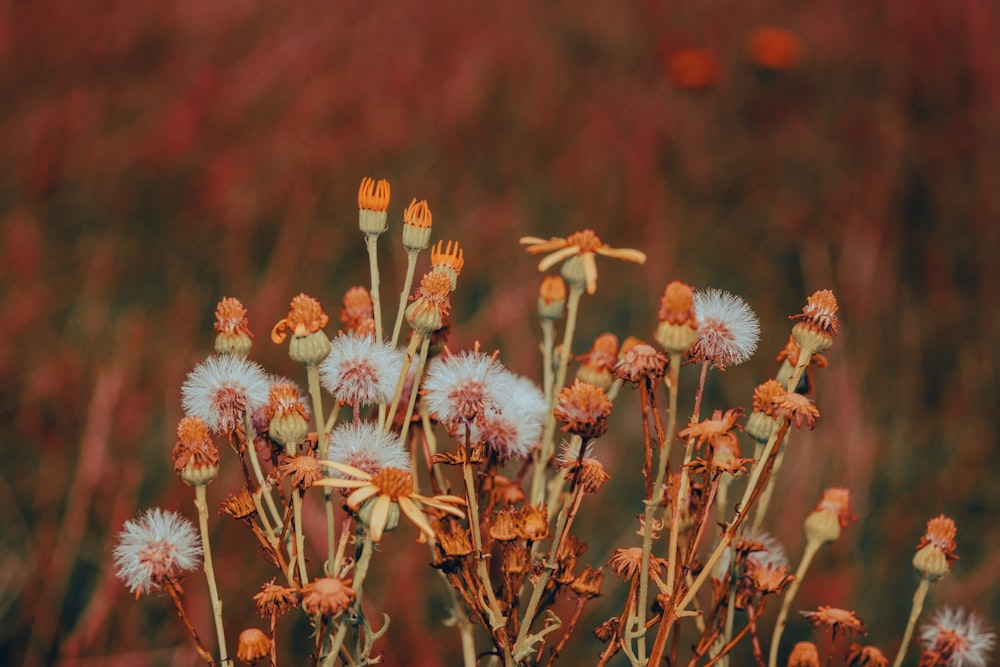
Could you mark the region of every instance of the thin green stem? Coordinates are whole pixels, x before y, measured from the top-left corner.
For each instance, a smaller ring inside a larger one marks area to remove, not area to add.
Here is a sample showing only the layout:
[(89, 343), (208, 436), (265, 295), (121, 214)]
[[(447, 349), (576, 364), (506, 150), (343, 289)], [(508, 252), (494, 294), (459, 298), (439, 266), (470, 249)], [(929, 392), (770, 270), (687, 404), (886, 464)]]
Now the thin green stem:
[(401, 427), (400, 436), (400, 441), (405, 442), (410, 423), (412, 419), (415, 404), (418, 394), (418, 390), (429, 352), (429, 347), (431, 340), (431, 336), (424, 336), (419, 355), (416, 369), (414, 375), (413, 383), (408, 402), (405, 416)]
[(555, 436), (556, 421), (551, 409), (555, 407), (559, 391), (565, 383), (579, 308), (579, 302), (584, 290), (583, 285), (571, 283), (567, 301), (567, 317), (562, 346), (559, 352), (559, 364), (555, 379), (549, 397), (549, 403), (550, 409), (547, 415), (543, 432), (541, 449), (539, 455), (539, 465), (543, 470), (535, 470), (530, 498), (531, 504), (538, 505), (542, 500), (541, 495), (544, 490), (544, 467), (555, 451)]
[(922, 577), (917, 589), (914, 595), (910, 614), (903, 638), (892, 666), (899, 667), (901, 666), (910, 642), (917, 621), (923, 609), (930, 583), (930, 579)]
[[(642, 663), (646, 660), (645, 629), (649, 582), (649, 566), (652, 548), (652, 538), (656, 511), (663, 499), (667, 466), (676, 425), (680, 364), (672, 360), (668, 370), (670, 374), (668, 420), (664, 441), (658, 449), (657, 469), (653, 489), (653, 497), (646, 501), (645, 526), (642, 551), (638, 601), (636, 607), (634, 625), (638, 634), (637, 656)], [(668, 573), (674, 573), (673, 565), (672, 561), (668, 565)], [(677, 505), (679, 501), (675, 494), (672, 504)], [(676, 525), (677, 511), (674, 515)], [(673, 585), (671, 579), (667, 586)]]
[(405, 352), (402, 366), (393, 397), (389, 405), (388, 413), (382, 423), (383, 430), (387, 432), (391, 429), (392, 424), (403, 389), (412, 363), (413, 357), (421, 343), (425, 335), (415, 329), (413, 335)]
[(381, 308), (379, 292), (379, 273), (377, 255), (377, 246), (378, 234), (365, 234), (365, 243), (368, 253), (370, 270), (371, 282), (370, 294), (372, 299), (375, 324), (375, 333), (377, 341), (382, 341), (382, 325)]
[(219, 647), (220, 662), (224, 666), (232, 664), (228, 656), (222, 613), (222, 602), (220, 598), (214, 572), (208, 527), (208, 512), (205, 485), (196, 485), (195, 490), (195, 504), (198, 512), (203, 554), (203, 568), (205, 573), (210, 594)]
[[(317, 430), (317, 435), (319, 443), (319, 458), (324, 459), (328, 457), (328, 436), (323, 415), (322, 393), (319, 378), (319, 370), (317, 365), (309, 364), (306, 368), (310, 396), (312, 403), (314, 423)], [(324, 508), (326, 520), (327, 546), (327, 554), (328, 568), (332, 563), (335, 551), (334, 510), (331, 490), (327, 488), (324, 492)]]
[(391, 340), (391, 345), (394, 350), (398, 342), (399, 335), (410, 291), (412, 286), (416, 263), (419, 250), (413, 250), (407, 249), (407, 270), (403, 288), (401, 293), (399, 306)]
[(790, 609), (812, 560), (823, 543), (818, 540), (809, 540), (806, 544), (802, 559), (796, 571), (795, 578), (790, 584), (784, 597), (775, 625), (770, 646), (768, 663), (769, 667), (776, 667), (780, 641), (785, 629)]

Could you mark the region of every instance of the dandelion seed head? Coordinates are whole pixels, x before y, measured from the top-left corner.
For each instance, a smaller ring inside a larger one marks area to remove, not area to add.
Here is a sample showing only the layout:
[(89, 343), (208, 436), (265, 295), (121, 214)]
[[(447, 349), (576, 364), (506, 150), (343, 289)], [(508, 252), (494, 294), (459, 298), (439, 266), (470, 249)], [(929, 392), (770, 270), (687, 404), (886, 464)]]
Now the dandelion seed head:
[(333, 339), (330, 354), (320, 364), (320, 381), (341, 403), (352, 406), (382, 403), (391, 400), (403, 362), (402, 355), (389, 344), (377, 341), (374, 337), (345, 334)]
[(931, 619), (931, 623), (921, 626), (920, 637), (925, 654), (933, 651), (939, 659), (936, 663), (948, 667), (986, 667), (997, 637), (981, 617), (964, 609), (946, 606), (936, 611)]
[[(346, 424), (337, 427), (330, 435), (328, 450), (328, 459), (355, 467), (373, 476), (386, 467), (406, 469), (410, 467), (410, 457), (397, 436), (391, 432), (385, 432), (375, 424), (363, 421), (360, 425)], [(329, 471), (332, 476), (344, 476), (336, 471)]]
[(425, 405), (443, 423), (452, 427), (462, 424), (470, 424), (489, 409), (496, 409), (497, 384), (503, 382), (508, 372), (493, 357), (477, 352), (464, 352), (432, 360), (422, 386)]
[(542, 393), (532, 381), (512, 373), (503, 373), (495, 384), (495, 406), (484, 411), (481, 418), (475, 422), (470, 435), (473, 441), (483, 443), (502, 460), (524, 458), (540, 440), (546, 414), (548, 409)]
[(259, 407), (267, 405), (270, 385), (267, 375), (259, 365), (246, 359), (231, 355), (211, 356), (196, 366), (188, 375), (182, 386), (182, 406), (187, 416), (200, 418), (216, 434), (230, 434), (241, 421), (245, 413), (251, 413)]
[(694, 294), (694, 307), (698, 324), (698, 340), (687, 353), (696, 362), (707, 362), (722, 370), (748, 361), (756, 350), (760, 335), (759, 321), (754, 312), (744, 300), (727, 292), (716, 289), (698, 290)]
[(117, 575), (135, 595), (144, 594), (160, 589), (164, 582), (179, 577), (182, 573), (196, 569), (200, 565), (202, 551), (197, 531), (191, 522), (179, 514), (153, 507), (138, 519), (126, 521), (113, 554)]

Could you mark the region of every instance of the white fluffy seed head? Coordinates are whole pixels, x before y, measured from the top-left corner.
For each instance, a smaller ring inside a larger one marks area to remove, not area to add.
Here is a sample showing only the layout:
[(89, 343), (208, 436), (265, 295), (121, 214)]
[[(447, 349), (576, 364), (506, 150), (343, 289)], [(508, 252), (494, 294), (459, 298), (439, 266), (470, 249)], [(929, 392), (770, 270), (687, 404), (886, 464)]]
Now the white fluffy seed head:
[(191, 522), (179, 514), (153, 507), (138, 519), (126, 521), (113, 554), (117, 575), (134, 594), (143, 594), (160, 589), (164, 581), (176, 578), (184, 572), (195, 570), (201, 563), (202, 549), (197, 531)]
[(424, 401), (430, 412), (446, 425), (453, 427), (463, 424), (471, 424), (490, 410), (496, 410), (497, 384), (502, 384), (508, 372), (492, 357), (478, 352), (464, 352), (436, 359), (430, 363), (422, 387)]
[(472, 427), (471, 437), (474, 442), (482, 442), (502, 460), (525, 458), (539, 441), (548, 409), (542, 393), (533, 382), (523, 377), (508, 372), (503, 374), (494, 385), (494, 406), (487, 409)]
[[(950, 653), (950, 657), (945, 664), (949, 667), (986, 667), (995, 644), (996, 636), (988, 627), (981, 617), (964, 609), (946, 606), (936, 611), (931, 619), (931, 623), (922, 626), (920, 630), (921, 642), (925, 651), (935, 650)], [(941, 651), (947, 648), (951, 651)]]
[[(383, 432), (377, 425), (369, 422), (363, 422), (357, 426), (350, 424), (341, 425), (330, 434), (328, 450), (328, 458), (333, 461), (353, 466), (373, 475), (385, 468), (390, 467), (406, 470), (410, 469), (410, 456), (396, 434)], [(341, 476), (339, 472), (333, 471), (331, 476)]]
[(385, 403), (392, 399), (403, 363), (403, 354), (387, 343), (379, 342), (372, 336), (342, 334), (332, 341), (331, 351), (320, 365), (320, 381), (341, 403), (352, 406)]
[[(762, 549), (750, 552), (747, 556), (747, 561), (754, 561), (757, 566), (778, 568), (782, 567), (789, 568), (790, 564), (783, 545), (772, 535), (764, 530), (752, 539), (761, 545)], [(722, 580), (729, 576), (732, 549), (726, 549), (717, 563), (713, 571), (713, 577)]]
[(717, 289), (695, 291), (694, 298), (696, 315), (698, 323), (698, 340), (687, 354), (694, 360), (700, 362), (707, 361), (719, 369), (741, 364), (750, 359), (756, 350), (760, 334), (759, 320), (748, 304), (739, 297)]
[(270, 383), (267, 375), (259, 365), (246, 359), (231, 355), (211, 356), (195, 367), (188, 375), (182, 387), (182, 406), (186, 415), (202, 419), (215, 434), (226, 434), (232, 432), (243, 418), (244, 413), (252, 414), (257, 408), (267, 405)]

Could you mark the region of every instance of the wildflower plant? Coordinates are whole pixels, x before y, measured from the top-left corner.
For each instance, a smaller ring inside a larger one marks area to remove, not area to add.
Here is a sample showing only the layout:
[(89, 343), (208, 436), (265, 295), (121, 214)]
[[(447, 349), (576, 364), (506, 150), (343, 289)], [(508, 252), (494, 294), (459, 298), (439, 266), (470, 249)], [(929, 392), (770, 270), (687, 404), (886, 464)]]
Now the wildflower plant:
[[(827, 605), (803, 612), (793, 605), (815, 555), (855, 522), (848, 488), (830, 487), (812, 512), (801, 512), (806, 548), (795, 564), (766, 529), (767, 510), (795, 431), (823, 426), (818, 376), (840, 330), (839, 305), (829, 289), (812, 294), (794, 321), (773, 379), (763, 378), (744, 406), (703, 406), (710, 375), (746, 362), (758, 348), (761, 326), (751, 307), (738, 296), (673, 280), (650, 307), (658, 321), (648, 340), (605, 332), (582, 355), (572, 355), (583, 297), (597, 292), (597, 256), (643, 264), (641, 250), (609, 248), (589, 229), (559, 239), (521, 238), (529, 254), (547, 253), (538, 268), (561, 270), (542, 279), (538, 297), (542, 368), (538, 382), (505, 368), (502, 351), (449, 349), (452, 292), (461, 287), (464, 250), (454, 241), (431, 246), (431, 207), (415, 198), (403, 213), (402, 241), (408, 261), (392, 330), (383, 327), (377, 245), (391, 229), (389, 182), (365, 178), (358, 191), (359, 222), (370, 264), (370, 285), (342, 294), (339, 331), (326, 333), (331, 320), (319, 298), (299, 293), (270, 334), (304, 370), (307, 397), (292, 380), (271, 377), (250, 358), (254, 338), (245, 307), (229, 296), (218, 303), (214, 354), (194, 367), (180, 390), (185, 416), (177, 427), (172, 467), (194, 492), (200, 530), (177, 513), (156, 509), (125, 525), (114, 557), (120, 578), (135, 595), (163, 592), (171, 598), (202, 659), (211, 664), (232, 664), (225, 641), (232, 640), (243, 663), (283, 665), (277, 625), (298, 614), (311, 624), (311, 665), (376, 663), (393, 630), (364, 593), (370, 572), (392, 579), (391, 544), (414, 537), (426, 547), (428, 578), (443, 590), (464, 664), (552, 665), (580, 635), (585, 610), (601, 605), (608, 619), (591, 630), (603, 646), (591, 659), (602, 666), (617, 658), (632, 665), (723, 664), (745, 645), (758, 665), (817, 665), (838, 658), (851, 665), (887, 665), (881, 649), (852, 642), (866, 633), (861, 612)], [(229, 465), (239, 470), (239, 485), (222, 491), (219, 515), (246, 525), (272, 573), (239, 596), (216, 586), (209, 534), (208, 487)], [(946, 608), (920, 629), (921, 665), (985, 665), (996, 638), (977, 616)], [(947, 575), (956, 559), (955, 524), (943, 516), (931, 520), (912, 560), (920, 581), (895, 664), (900, 666), (932, 583)], [(631, 541), (597, 548), (582, 541), (580, 527), (612, 478), (636, 480), (629, 510)], [(201, 565), (206, 578), (218, 645), (206, 646), (184, 609), (182, 578)], [(252, 603), (267, 629), (226, 627), (221, 598)], [(783, 631), (791, 624), (829, 634), (830, 641), (782, 646)], [(630, 449), (617, 428), (626, 419), (636, 419), (642, 442)], [(323, 508), (322, 530), (303, 521), (303, 507)], [(768, 606), (779, 608), (774, 627), (762, 628)], [(415, 281), (421, 253), (429, 248), (429, 268)], [(690, 365), (694, 391), (681, 397)], [(229, 442), (232, 455), (221, 456), (215, 440)], [(620, 586), (625, 595), (607, 595), (610, 586)]]

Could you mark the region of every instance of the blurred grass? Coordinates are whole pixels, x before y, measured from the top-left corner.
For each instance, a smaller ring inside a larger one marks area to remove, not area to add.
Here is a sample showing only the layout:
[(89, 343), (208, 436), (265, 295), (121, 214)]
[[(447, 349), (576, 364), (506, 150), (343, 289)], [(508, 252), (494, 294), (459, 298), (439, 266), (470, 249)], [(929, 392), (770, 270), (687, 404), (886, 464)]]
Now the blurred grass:
[[(174, 619), (157, 600), (132, 601), (113, 576), (108, 554), (123, 521), (151, 503), (185, 509), (190, 500), (167, 467), (183, 375), (210, 350), (212, 309), (223, 294), (242, 298), (257, 336), (255, 358), (289, 376), (297, 371), (265, 334), (298, 291), (315, 294), (334, 312), (344, 290), (368, 276), (355, 220), (355, 190), (362, 175), (388, 178), (393, 186), (392, 224), (412, 196), (430, 201), (437, 238), (459, 240), (468, 261), (456, 297), (452, 346), (500, 347), (506, 365), (530, 375), (537, 368), (534, 264), (515, 243), (522, 233), (549, 237), (589, 226), (611, 245), (642, 248), (651, 258), (645, 268), (602, 263), (598, 295), (584, 301), (578, 352), (601, 331), (649, 336), (662, 286), (672, 278), (740, 293), (762, 316), (763, 338), (757, 359), (710, 381), (708, 406), (748, 405), (751, 387), (772, 373), (792, 315), (814, 289), (833, 288), (841, 301), (843, 332), (819, 381), (820, 428), (795, 440), (772, 526), (796, 560), (802, 542), (798, 523), (826, 485), (850, 486), (862, 521), (822, 555), (799, 597), (803, 608), (829, 602), (858, 610), (875, 644), (894, 650), (915, 584), (908, 562), (926, 520), (944, 511), (957, 520), (960, 559), (953, 576), (932, 589), (932, 603), (972, 604), (998, 625), (997, 367), (1000, 147), (998, 9), (975, 0), (804, 4), (772, 0), (738, 6), (699, 0), (679, 10), (657, 3), (508, 3), (472, 7), (446, 0), (277, 4), (39, 0), (0, 6), (0, 301), (0, 431), (7, 459), (0, 477), (0, 663), (13, 664), (149, 664), (192, 660)], [(423, 580), (423, 554), (412, 560), (380, 554), (398, 574), (414, 579), (413, 594), (384, 604), (397, 620), (386, 647), (389, 663), (450, 664), (454, 633), (426, 625), (422, 600), (440, 594)], [(803, 60), (788, 70), (770, 71), (750, 63), (744, 47), (755, 26), (789, 29), (806, 47)], [(667, 73), (673, 57), (691, 46), (709, 50), (718, 66), (702, 90), (686, 89)], [(634, 514), (624, 465), (614, 488), (592, 511), (596, 526)], [(386, 304), (398, 294), (403, 253), (394, 240), (382, 247)], [(256, 558), (242, 532), (223, 525), (219, 552), (252, 568)], [(635, 441), (628, 394), (615, 417), (625, 455)], [(235, 631), (244, 574), (235, 570), (223, 584)], [(594, 535), (588, 562), (601, 563), (619, 536)], [(195, 611), (205, 595), (193, 581), (189, 593)], [(229, 491), (236, 479), (223, 477), (209, 493)]]

